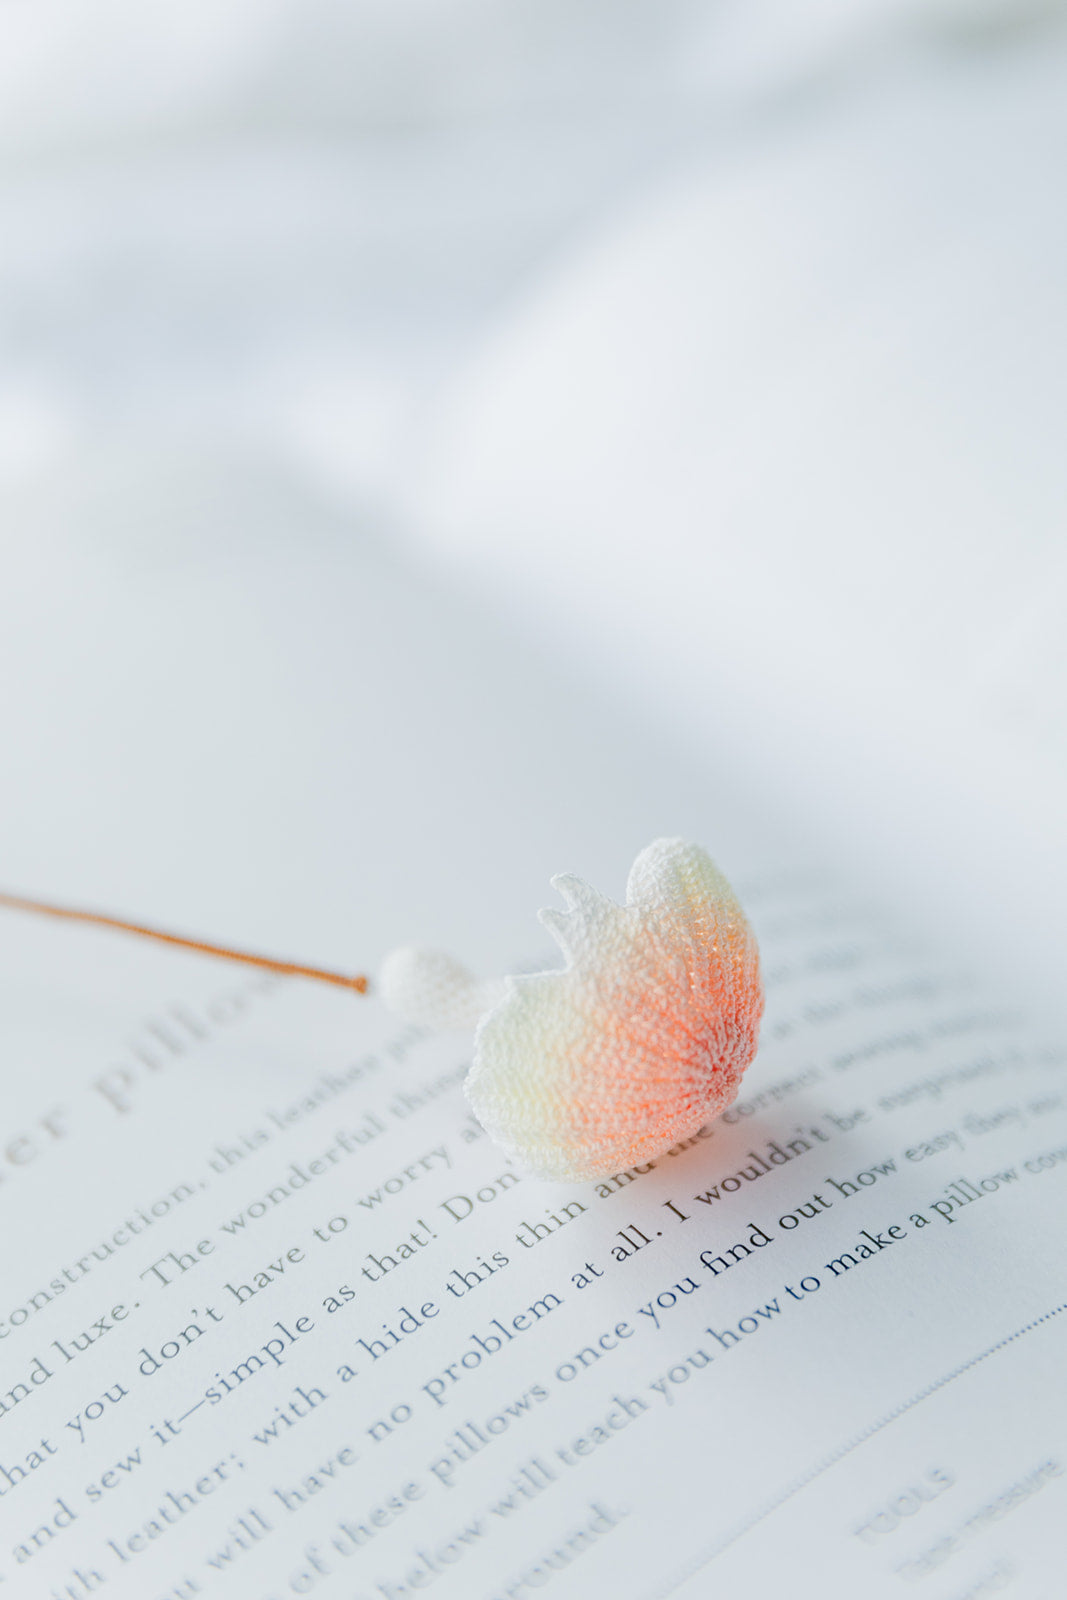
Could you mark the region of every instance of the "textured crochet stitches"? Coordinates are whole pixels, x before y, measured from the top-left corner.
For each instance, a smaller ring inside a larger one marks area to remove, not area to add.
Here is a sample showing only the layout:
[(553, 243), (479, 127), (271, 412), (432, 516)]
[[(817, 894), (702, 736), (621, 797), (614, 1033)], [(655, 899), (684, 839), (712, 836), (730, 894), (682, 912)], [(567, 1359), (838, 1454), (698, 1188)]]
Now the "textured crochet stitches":
[(562, 874), (551, 881), (569, 908), (539, 913), (567, 957), (564, 971), (507, 978), (504, 998), (480, 1020), (466, 1093), (478, 1118), (493, 1138), (530, 1173), (551, 1179), (588, 1180), (614, 1173), (655, 1157), (715, 1116), (735, 1099), (743, 1073), (755, 1053), (763, 1004), (757, 941), (729, 884), (702, 848), (679, 839), (659, 839), (639, 854), (629, 875), (626, 905), (619, 906), (576, 877)]
[(653, 1158), (691, 1134), (731, 1103), (756, 1049), (763, 999), (756, 939), (726, 879), (701, 847), (679, 839), (659, 839), (640, 854), (629, 875), (626, 904), (619, 906), (571, 874), (552, 879), (569, 910), (539, 913), (567, 958), (564, 970), (481, 982), (442, 952), (414, 946), (392, 952), (382, 967), (379, 986), (385, 1003), (400, 1016), (433, 1027), (476, 1026), (473, 1063), (464, 1087), (475, 1113), (491, 1136), (526, 1170), (537, 1176), (569, 1181), (600, 1178)]

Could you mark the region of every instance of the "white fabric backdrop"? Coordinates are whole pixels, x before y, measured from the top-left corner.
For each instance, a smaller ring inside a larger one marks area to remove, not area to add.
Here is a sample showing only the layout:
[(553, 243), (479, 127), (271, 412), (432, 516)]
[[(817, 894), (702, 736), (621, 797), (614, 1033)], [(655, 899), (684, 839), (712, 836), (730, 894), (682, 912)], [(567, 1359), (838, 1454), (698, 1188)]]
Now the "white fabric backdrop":
[(570, 647), (657, 704), (710, 754), (735, 758), (803, 811), (932, 914), (998, 930), (1005, 955), (1027, 920), (1027, 959), (1055, 991), (1067, 942), (1067, 545), (1066, 541), (1067, 231), (1057, 156), (1067, 145), (1066, 55), (1042, 42), (1017, 51), (893, 74), (826, 100), (785, 127), (734, 147), (611, 221), (514, 309), (442, 404), (415, 499), (418, 529), (478, 582), (558, 619)]
[[(781, 806), (918, 901), (928, 919), (967, 920), (1003, 961), (1022, 948), (1029, 975), (1051, 993), (1067, 946), (1063, 497), (1065, 15), (1055, 0), (718, 0), (361, 0), (215, 0), (184, 4), (10, 0), (0, 12), (0, 524), (9, 606), (112, 567), (159, 568), (207, 546), (244, 554), (299, 538), (301, 495), (329, 503), (332, 527), (391, 540), (420, 563), (442, 562), (561, 655), (674, 721), (713, 771), (743, 767)], [(14, 672), (5, 692), (44, 718), (50, 704)]]

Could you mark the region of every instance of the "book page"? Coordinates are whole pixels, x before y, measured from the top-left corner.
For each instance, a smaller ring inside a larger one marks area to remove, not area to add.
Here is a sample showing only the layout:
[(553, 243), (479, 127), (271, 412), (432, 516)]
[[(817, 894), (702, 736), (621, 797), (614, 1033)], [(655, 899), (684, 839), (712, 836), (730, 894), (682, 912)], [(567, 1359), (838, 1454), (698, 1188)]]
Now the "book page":
[[(638, 1600), (784, 1588), (798, 1595), (1048, 1596), (1058, 1571), (1067, 1442), (1062, 1370), (1067, 1313), (1060, 1219), (1067, 1162), (1062, 1063), (1001, 997), (920, 947), (833, 877), (765, 864), (759, 827), (709, 787), (701, 836), (731, 871), (761, 939), (768, 994), (762, 1046), (735, 1106), (684, 1146), (601, 1183), (549, 1184), (523, 1177), (483, 1134), (461, 1095), (471, 1039), (403, 1027), (374, 1000), (45, 923), (4, 922), (12, 1083), (0, 1143), (3, 1303), (0, 1307), (0, 1589), (15, 1596), (403, 1600), (418, 1593), (497, 1600), (613, 1594)], [(663, 808), (668, 787), (698, 828), (700, 803), (682, 764), (641, 784), (630, 751), (595, 751), (571, 807), (586, 806), (602, 851), (623, 851), (639, 810)], [(526, 724), (526, 753), (576, 749), (591, 725), (581, 694), (561, 695), (488, 636), (474, 645), (512, 696), (544, 696), (551, 735)], [(541, 952), (530, 905), (500, 935), (483, 876), (455, 884), (455, 923), (512, 971)], [(331, 592), (386, 608), (386, 627), (408, 642), (427, 621), (399, 579), (330, 570), (308, 610), (328, 632)], [(279, 607), (304, 615), (283, 565), (270, 581), (217, 574), (211, 604), (232, 624), (240, 592), (269, 648)], [(552, 809), (559, 776), (532, 760), (509, 767), (493, 801)], [(421, 911), (400, 825), (373, 842), (411, 916)], [(393, 689), (400, 720), (417, 716), (418, 673)], [(167, 589), (183, 628), (202, 574)], [(438, 748), (438, 792), (474, 792)], [(541, 851), (517, 832), (511, 848), (522, 870), (541, 869)], [(441, 679), (458, 672), (433, 636), (422, 645)], [(387, 896), (361, 912), (368, 951)], [(610, 809), (627, 772), (641, 798)], [(369, 748), (384, 764), (392, 723)]]

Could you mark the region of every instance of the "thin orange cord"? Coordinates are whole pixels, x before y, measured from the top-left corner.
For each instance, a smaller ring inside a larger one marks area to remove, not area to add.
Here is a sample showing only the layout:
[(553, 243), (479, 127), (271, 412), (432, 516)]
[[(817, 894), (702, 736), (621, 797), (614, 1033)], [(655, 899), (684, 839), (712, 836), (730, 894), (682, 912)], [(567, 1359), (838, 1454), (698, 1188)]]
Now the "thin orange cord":
[(150, 939), (290, 976), (300, 976), (365, 993), (369, 987), (367, 977), (362, 975), (350, 976), (328, 970), (238, 951), (201, 941), (183, 937), (109, 916), (83, 910), (74, 909), (0, 892), (0, 906), (115, 929)]

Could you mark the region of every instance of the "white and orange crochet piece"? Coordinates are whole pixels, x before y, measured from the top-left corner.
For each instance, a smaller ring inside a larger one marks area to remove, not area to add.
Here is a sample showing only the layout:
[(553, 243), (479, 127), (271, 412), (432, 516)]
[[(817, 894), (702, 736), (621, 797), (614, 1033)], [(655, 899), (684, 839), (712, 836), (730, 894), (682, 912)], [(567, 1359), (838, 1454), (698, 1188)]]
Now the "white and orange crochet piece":
[(415, 945), (396, 950), (384, 962), (378, 986), (386, 1005), (401, 1017), (437, 1028), (475, 1026), (474, 1055), (464, 1089), (476, 1115), (491, 1137), (529, 1174), (556, 1180), (593, 1180), (655, 1158), (696, 1131), (730, 1104), (756, 1051), (763, 1001), (757, 940), (731, 887), (704, 849), (680, 839), (663, 837), (640, 852), (629, 874), (625, 904), (619, 905), (569, 873), (551, 879), (568, 908), (539, 913), (567, 959), (563, 969), (481, 983), (447, 955)]

